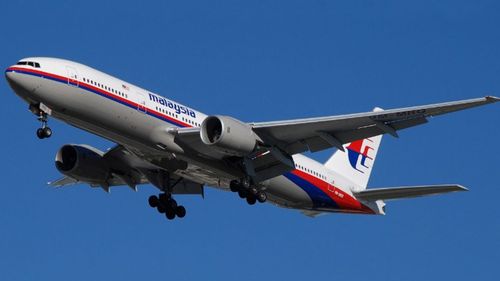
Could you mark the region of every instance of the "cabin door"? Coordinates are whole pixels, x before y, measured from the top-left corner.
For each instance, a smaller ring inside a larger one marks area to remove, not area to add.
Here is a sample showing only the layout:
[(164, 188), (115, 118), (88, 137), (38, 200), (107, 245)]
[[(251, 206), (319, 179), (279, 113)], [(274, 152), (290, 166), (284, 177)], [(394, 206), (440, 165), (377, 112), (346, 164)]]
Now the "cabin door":
[(66, 66), (67, 74), (67, 81), (68, 85), (71, 85), (77, 87), (79, 86), (79, 79), (78, 74), (75, 68), (68, 66)]

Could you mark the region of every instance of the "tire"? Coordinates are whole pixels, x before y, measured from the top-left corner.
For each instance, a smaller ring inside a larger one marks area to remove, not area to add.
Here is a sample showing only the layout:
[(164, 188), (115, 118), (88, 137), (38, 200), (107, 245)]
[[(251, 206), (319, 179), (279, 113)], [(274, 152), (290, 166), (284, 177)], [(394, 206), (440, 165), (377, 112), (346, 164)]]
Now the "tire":
[(243, 178), (240, 183), (242, 187), (247, 188), (249, 188), (251, 185), (251, 180), (248, 178)]
[(168, 206), (169, 206), (173, 209), (175, 209), (178, 205), (176, 201), (172, 199), (168, 201)]
[(159, 201), (163, 203), (167, 203), (169, 199), (169, 195), (168, 197), (166, 193), (161, 193), (159, 196)]
[(241, 189), (240, 188), (239, 184), (235, 181), (234, 180), (230, 182), (230, 190), (233, 192), (237, 192)]
[(247, 197), (247, 192), (243, 190), (242, 190), (238, 191), (238, 193), (239, 197), (243, 199)]
[(248, 196), (246, 199), (247, 203), (250, 205), (254, 205), (256, 202), (256, 197), (254, 196)]
[(36, 134), (39, 139), (41, 139), (45, 138), (45, 136), (42, 128), (38, 128), (40, 129), (37, 129)]
[(267, 194), (265, 192), (261, 191), (259, 191), (256, 196), (257, 201), (261, 203), (262, 203), (266, 202), (267, 198)]
[(161, 213), (165, 213), (167, 209), (163, 204), (159, 204), (157, 207), (158, 212)]
[(185, 217), (186, 213), (186, 211), (185, 207), (181, 205), (182, 206), (178, 206), (175, 210), (175, 215), (176, 213), (177, 217), (181, 218)]
[(165, 214), (166, 218), (170, 220), (173, 220), (175, 218), (176, 214), (175, 210), (172, 208), (167, 208)]
[(148, 198), (148, 202), (150, 206), (150, 207), (154, 208), (158, 207), (159, 201), (158, 197), (154, 195), (153, 195)]
[(249, 189), (249, 193), (255, 196), (258, 194), (258, 190), (254, 187), (253, 187)]
[(52, 133), (52, 130), (48, 127), (46, 127), (42, 129), (43, 133), (45, 138), (47, 138), (51, 137)]

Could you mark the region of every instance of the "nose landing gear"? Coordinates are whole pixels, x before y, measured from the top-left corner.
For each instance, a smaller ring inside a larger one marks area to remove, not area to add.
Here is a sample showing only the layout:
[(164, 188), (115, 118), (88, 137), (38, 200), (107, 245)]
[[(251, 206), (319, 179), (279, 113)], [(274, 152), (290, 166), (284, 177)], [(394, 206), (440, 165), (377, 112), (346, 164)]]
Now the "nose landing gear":
[(38, 121), (42, 123), (41, 128), (37, 128), (36, 134), (39, 139), (49, 138), (52, 134), (52, 130), (48, 127), (47, 122), (48, 124), (48, 114), (44, 111), (41, 109), (42, 105), (30, 105), (30, 109), (34, 114), (38, 116)]
[(52, 130), (49, 127), (45, 126), (46, 127), (39, 128), (37, 129), (36, 134), (39, 139), (49, 138), (52, 134)]

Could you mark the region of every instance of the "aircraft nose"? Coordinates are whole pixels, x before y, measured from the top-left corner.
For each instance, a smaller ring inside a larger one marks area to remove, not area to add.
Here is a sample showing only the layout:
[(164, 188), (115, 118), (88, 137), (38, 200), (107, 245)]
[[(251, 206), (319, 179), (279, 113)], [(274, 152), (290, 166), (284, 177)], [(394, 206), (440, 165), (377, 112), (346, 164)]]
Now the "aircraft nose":
[(12, 72), (10, 71), (10, 67), (5, 70), (5, 75), (8, 82), (11, 82), (13, 78)]
[(15, 71), (12, 66), (5, 70), (5, 76), (8, 83), (15, 93), (19, 95), (23, 95), (26, 91), (26, 86), (24, 81), (23, 83), (22, 77), (18, 76), (21, 75)]
[(13, 66), (8, 67), (5, 71), (5, 75), (6, 79), (9, 83), (10, 84), (14, 83), (16, 79), (15, 78), (15, 73), (12, 69)]
[(15, 74), (11, 69), (11, 67), (8, 67), (5, 71), (5, 79), (7, 79), (7, 81), (10, 85), (15, 84), (15, 79), (16, 81)]

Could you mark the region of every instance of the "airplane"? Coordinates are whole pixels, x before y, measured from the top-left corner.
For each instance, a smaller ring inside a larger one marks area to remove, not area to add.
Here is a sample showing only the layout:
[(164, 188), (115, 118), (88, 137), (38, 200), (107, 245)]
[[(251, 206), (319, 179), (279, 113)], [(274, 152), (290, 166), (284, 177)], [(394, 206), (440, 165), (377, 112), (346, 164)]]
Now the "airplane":
[[(179, 194), (204, 195), (204, 186), (235, 192), (250, 205), (260, 202), (269, 202), (280, 207), (296, 209), (311, 217), (326, 213), (385, 214), (385, 201), (468, 190), (459, 184), (408, 186), (366, 189), (383, 134), (397, 137), (400, 130), (427, 123), (430, 117), (500, 101), (499, 97), (489, 96), (466, 100), (386, 110), (375, 108), (372, 112), (281, 121), (247, 123), (230, 116), (218, 115), (208, 116), (194, 109), (85, 65), (64, 59), (41, 57), (23, 58), (5, 70), (6, 79), (15, 93), (28, 104), (28, 108), (42, 125), (35, 134), (41, 139), (49, 138), (52, 134), (47, 121), (52, 117), (116, 143), (114, 147), (104, 152), (86, 144), (65, 144), (56, 153), (55, 166), (64, 177), (48, 183), (55, 188), (80, 183), (102, 188), (108, 193), (113, 186), (127, 186), (136, 191), (138, 185), (151, 184), (161, 192), (148, 198), (149, 205), (170, 220), (184, 217), (187, 210), (174, 199)], [(336, 149), (332, 156), (323, 164), (303, 155), (304, 152), (315, 152), (331, 148)]]

